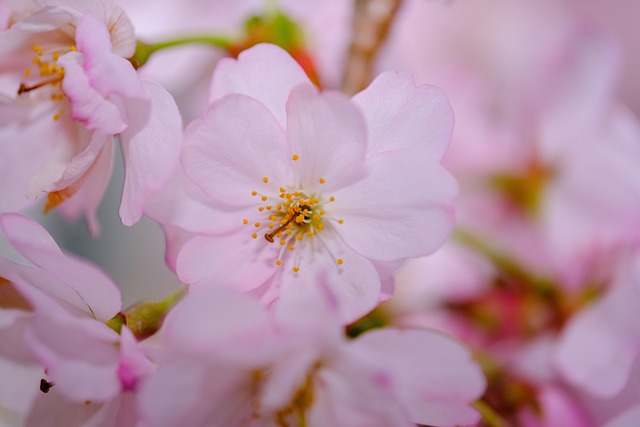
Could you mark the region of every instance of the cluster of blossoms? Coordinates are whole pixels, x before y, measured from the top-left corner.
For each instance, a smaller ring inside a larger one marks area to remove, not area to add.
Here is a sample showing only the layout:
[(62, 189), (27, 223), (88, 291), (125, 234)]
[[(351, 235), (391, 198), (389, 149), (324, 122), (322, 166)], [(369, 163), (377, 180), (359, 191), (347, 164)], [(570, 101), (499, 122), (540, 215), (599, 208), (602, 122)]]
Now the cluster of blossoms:
[[(0, 426), (137, 427), (205, 426), (376, 427), (400, 426), (635, 427), (640, 424), (640, 172), (640, 122), (617, 96), (622, 54), (614, 37), (567, 6), (548, 0), (528, 4), (494, 0), (431, 2), (423, 0), (287, 1), (266, 8), (249, 0), (225, 4), (214, 1), (0, 0), (0, 241), (6, 247), (0, 259)], [(102, 232), (97, 213), (120, 150), (125, 166), (119, 213), (122, 224), (132, 226), (145, 216), (162, 226), (166, 243), (165, 262), (183, 286), (171, 295), (124, 308), (120, 288), (95, 265), (61, 249), (44, 227), (26, 216), (32, 207), (72, 220), (83, 217), (94, 238)], [(143, 34), (158, 34), (165, 40), (151, 44)], [(172, 31), (188, 36), (165, 39)]]

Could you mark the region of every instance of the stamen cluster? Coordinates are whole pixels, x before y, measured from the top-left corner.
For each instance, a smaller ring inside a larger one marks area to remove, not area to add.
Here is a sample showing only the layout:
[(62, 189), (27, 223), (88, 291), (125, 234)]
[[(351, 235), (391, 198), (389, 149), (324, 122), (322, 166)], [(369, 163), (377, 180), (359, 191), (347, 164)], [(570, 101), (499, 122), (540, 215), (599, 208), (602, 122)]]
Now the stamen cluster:
[[(53, 88), (49, 96), (52, 101), (61, 101), (65, 99), (65, 95), (61, 88), (65, 73), (64, 67), (56, 63), (61, 54), (56, 50), (50, 53), (45, 53), (39, 45), (34, 45), (32, 49), (37, 55), (31, 60), (39, 77), (49, 78), (38, 82), (30, 86), (21, 81), (17, 94), (21, 95), (32, 91), (38, 89), (49, 87)], [(30, 78), (33, 74), (32, 67), (26, 67), (23, 72), (24, 78)], [(53, 121), (58, 121), (63, 113), (62, 108), (53, 115)], [(68, 52), (75, 51), (76, 45), (70, 45)]]
[[(282, 247), (275, 262), (278, 266), (282, 264), (282, 257), (286, 249), (292, 251), (296, 248), (296, 244), (312, 238), (326, 229), (323, 220), (326, 216), (323, 203), (335, 201), (335, 197), (331, 196), (325, 201), (321, 194), (309, 193), (302, 189), (288, 189), (284, 187), (279, 187), (278, 196), (269, 196), (262, 194), (255, 190), (250, 193), (254, 197), (259, 197), (263, 203), (257, 208), (260, 214), (266, 214), (266, 219), (261, 215), (253, 221), (253, 225), (256, 229), (252, 236), (256, 240), (261, 233), (269, 244), (277, 242)], [(293, 272), (299, 272), (299, 256), (297, 255)], [(252, 222), (248, 218), (244, 218), (242, 223), (246, 225)], [(337, 265), (343, 265), (343, 259), (336, 258)], [(269, 178), (265, 176), (262, 180), (264, 184), (269, 183)], [(300, 157), (295, 153), (292, 158), (295, 162)], [(341, 219), (336, 219), (336, 223), (341, 224), (345, 222)], [(327, 180), (320, 178), (319, 183), (324, 184)]]

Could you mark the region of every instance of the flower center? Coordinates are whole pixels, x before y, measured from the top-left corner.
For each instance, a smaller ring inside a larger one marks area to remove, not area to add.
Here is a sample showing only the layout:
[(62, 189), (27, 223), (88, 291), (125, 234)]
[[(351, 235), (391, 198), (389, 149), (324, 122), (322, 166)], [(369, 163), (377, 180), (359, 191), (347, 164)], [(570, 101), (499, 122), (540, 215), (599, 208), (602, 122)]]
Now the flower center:
[[(56, 51), (45, 54), (39, 45), (34, 45), (33, 50), (36, 54), (32, 61), (33, 65), (24, 69), (23, 75), (26, 79), (35, 80), (30, 78), (35, 75), (41, 78), (39, 81), (35, 81), (30, 85), (21, 81), (17, 94), (20, 95), (39, 89), (47, 87), (53, 88), (50, 94), (51, 101), (62, 101), (65, 97), (63, 90), (62, 92), (61, 84), (64, 77), (64, 68), (57, 63), (60, 53)], [(59, 120), (63, 111), (61, 109), (53, 115), (54, 122)], [(76, 47), (73, 45), (69, 47), (69, 51), (75, 51)]]
[[(251, 236), (256, 240), (261, 233), (268, 243), (277, 243), (282, 247), (275, 262), (278, 266), (282, 264), (282, 258), (286, 250), (293, 251), (299, 246), (312, 239), (320, 233), (325, 230), (325, 220), (333, 221), (339, 224), (343, 224), (343, 219), (334, 219), (327, 215), (324, 209), (324, 204), (334, 202), (336, 198), (332, 196), (325, 200), (320, 193), (310, 193), (301, 188), (296, 190), (280, 187), (278, 195), (270, 197), (255, 190), (251, 192), (252, 196), (261, 198), (262, 203), (258, 207), (259, 215), (253, 223), (256, 230)], [(294, 272), (299, 272), (299, 257), (296, 257)], [(251, 221), (245, 217), (242, 222), (248, 225)], [(339, 265), (343, 264), (343, 259), (335, 259)], [(263, 180), (265, 184), (269, 182), (269, 178), (264, 176)], [(325, 184), (325, 180), (320, 177), (319, 184)], [(293, 155), (293, 161), (298, 160), (298, 155)]]

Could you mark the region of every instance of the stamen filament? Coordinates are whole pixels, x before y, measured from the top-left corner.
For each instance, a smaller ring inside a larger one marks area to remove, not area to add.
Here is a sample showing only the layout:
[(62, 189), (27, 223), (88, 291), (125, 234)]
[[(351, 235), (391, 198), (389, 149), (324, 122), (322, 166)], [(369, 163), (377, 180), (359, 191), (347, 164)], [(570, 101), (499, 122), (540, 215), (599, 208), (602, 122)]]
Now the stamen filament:
[(21, 83), (19, 88), (18, 91), (18, 95), (43, 87), (50, 84), (54, 84), (62, 81), (62, 77), (59, 76), (55, 77), (55, 78), (38, 83), (32, 86), (27, 86), (23, 83)]
[(295, 217), (291, 216), (286, 222), (282, 224), (276, 229), (269, 233), (265, 233), (265, 238), (268, 242), (273, 243), (274, 241), (274, 236), (285, 228), (293, 221)]

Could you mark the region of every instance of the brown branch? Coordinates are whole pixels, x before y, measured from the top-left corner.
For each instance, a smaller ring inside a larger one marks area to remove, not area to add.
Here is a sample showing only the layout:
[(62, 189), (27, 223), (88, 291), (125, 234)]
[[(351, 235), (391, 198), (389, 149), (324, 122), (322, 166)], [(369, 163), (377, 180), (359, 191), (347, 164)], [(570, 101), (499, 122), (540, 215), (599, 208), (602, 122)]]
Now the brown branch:
[(348, 54), (343, 77), (342, 90), (346, 93), (352, 95), (367, 87), (371, 80), (373, 63), (377, 54), (387, 37), (392, 23), (399, 9), (402, 0), (356, 0), (353, 21), (352, 39)]

